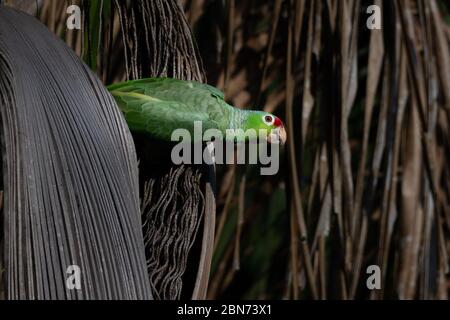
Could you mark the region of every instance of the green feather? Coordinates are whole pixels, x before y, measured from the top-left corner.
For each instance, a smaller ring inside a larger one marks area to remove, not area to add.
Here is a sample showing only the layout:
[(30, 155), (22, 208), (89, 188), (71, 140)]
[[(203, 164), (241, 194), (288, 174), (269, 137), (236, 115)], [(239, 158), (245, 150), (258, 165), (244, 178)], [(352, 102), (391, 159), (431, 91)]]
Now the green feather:
[[(272, 129), (260, 120), (266, 113), (258, 111), (246, 111), (235, 108), (225, 102), (223, 92), (209, 85), (191, 81), (186, 81), (169, 78), (148, 78), (110, 85), (108, 89), (114, 97), (122, 111), (131, 131), (145, 132), (156, 138), (170, 141), (173, 131), (180, 128), (188, 130), (193, 135), (194, 121), (201, 121), (203, 130), (212, 129), (218, 129), (225, 135), (227, 129), (239, 129), (246, 130), (252, 128), (256, 130), (261, 129)], [(242, 140), (246, 137), (238, 137), (238, 140)]]

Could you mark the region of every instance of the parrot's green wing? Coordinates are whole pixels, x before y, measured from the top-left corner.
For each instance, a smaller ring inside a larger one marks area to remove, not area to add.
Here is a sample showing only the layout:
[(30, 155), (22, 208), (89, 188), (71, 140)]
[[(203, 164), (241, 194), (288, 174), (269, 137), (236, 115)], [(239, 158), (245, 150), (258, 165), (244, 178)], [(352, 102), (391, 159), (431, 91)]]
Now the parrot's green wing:
[(152, 78), (125, 82), (112, 85), (107, 87), (116, 100), (124, 115), (130, 129), (133, 131), (145, 132), (156, 138), (167, 140), (171, 140), (172, 133), (178, 129), (187, 129), (192, 135), (194, 132), (194, 123), (200, 121), (202, 125), (202, 131), (212, 128), (220, 128), (216, 120), (211, 118), (211, 113), (207, 111), (209, 106), (224, 96), (220, 91), (210, 86), (194, 82), (183, 81), (167, 78)]
[(170, 78), (148, 78), (144, 79), (132, 80), (107, 86), (109, 91), (120, 91), (135, 90), (138, 88), (142, 88), (148, 93), (154, 95), (162, 95), (173, 94), (177, 92), (182, 93), (186, 90), (195, 88), (196, 93), (200, 93), (204, 95), (210, 95), (224, 101), (224, 93), (218, 89), (212, 86), (194, 81), (187, 81)]

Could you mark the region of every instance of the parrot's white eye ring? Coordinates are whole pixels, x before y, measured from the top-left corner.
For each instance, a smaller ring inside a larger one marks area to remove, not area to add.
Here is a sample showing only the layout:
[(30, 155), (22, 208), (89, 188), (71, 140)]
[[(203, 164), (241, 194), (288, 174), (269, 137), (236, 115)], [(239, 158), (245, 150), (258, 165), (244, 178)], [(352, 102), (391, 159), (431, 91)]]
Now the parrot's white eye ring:
[(264, 115), (263, 117), (263, 121), (265, 124), (270, 126), (274, 124), (275, 120), (274, 116), (270, 115)]

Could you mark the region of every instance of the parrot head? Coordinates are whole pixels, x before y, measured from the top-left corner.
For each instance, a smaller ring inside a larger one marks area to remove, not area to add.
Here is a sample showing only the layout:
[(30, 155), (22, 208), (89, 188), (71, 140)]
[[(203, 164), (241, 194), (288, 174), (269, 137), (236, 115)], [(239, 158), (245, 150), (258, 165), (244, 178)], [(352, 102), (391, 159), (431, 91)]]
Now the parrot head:
[(245, 128), (247, 129), (251, 128), (257, 130), (265, 130), (268, 132), (267, 141), (270, 143), (276, 143), (278, 142), (282, 144), (286, 143), (286, 132), (282, 121), (277, 117), (269, 113), (260, 111), (253, 111), (247, 116)]

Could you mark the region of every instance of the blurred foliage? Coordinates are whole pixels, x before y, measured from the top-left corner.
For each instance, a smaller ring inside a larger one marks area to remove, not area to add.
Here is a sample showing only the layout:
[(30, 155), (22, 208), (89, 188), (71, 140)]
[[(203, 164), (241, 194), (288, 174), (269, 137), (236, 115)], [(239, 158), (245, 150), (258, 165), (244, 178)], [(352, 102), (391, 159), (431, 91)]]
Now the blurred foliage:
[[(448, 197), (448, 142), (442, 143), (440, 137), (447, 134), (448, 118), (447, 79), (438, 76), (435, 67), (449, 71), (449, 66), (436, 47), (449, 44), (450, 34), (448, 25), (438, 23), (431, 27), (431, 8), (438, 2), (402, 1), (390, 6), (381, 1), (384, 22), (380, 37), (371, 45), (372, 32), (366, 27), (366, 9), (374, 1), (212, 1), (192, 0), (183, 2), (189, 23), (194, 31), (209, 81), (225, 91), (227, 99), (237, 107), (264, 109), (285, 118), (289, 92), (286, 75), (291, 69), (293, 77), (293, 141), (303, 214), (305, 219), (314, 276), (308, 280), (304, 264), (299, 231), (292, 228), (297, 212), (293, 203), (292, 175), (288, 155), (284, 152), (279, 175), (272, 177), (259, 176), (256, 168), (219, 168), (219, 181), (223, 181), (218, 198), (219, 230), (212, 271), (210, 298), (275, 298), (314, 297), (309, 281), (314, 281), (317, 298), (447, 298), (448, 290), (449, 217)], [(420, 182), (416, 190), (408, 190), (409, 182), (404, 182), (402, 176), (409, 160), (401, 155), (408, 151), (410, 140), (420, 138), (419, 128), (415, 137), (406, 138), (416, 100), (413, 83), (408, 83), (408, 101), (399, 117), (398, 110), (404, 92), (390, 91), (386, 84), (399, 90), (402, 72), (411, 78), (415, 71), (406, 61), (407, 52), (400, 53), (399, 49), (405, 46), (399, 10), (406, 12), (406, 24), (412, 24), (417, 36), (410, 51), (424, 59), (416, 62), (422, 64), (430, 82), (418, 85), (434, 86), (434, 93), (428, 90), (428, 113), (437, 112), (442, 120), (433, 126), (431, 143), (444, 154), (432, 155), (439, 164), (433, 168), (436, 178), (445, 175), (438, 183), (438, 209), (430, 209), (425, 199), (432, 197), (427, 180), (427, 159), (420, 161), (420, 146), (413, 157), (419, 160), (417, 175)], [(371, 264), (383, 264), (385, 268), (382, 293), (371, 293), (365, 286), (365, 267)], [(403, 225), (424, 217), (418, 212), (425, 210), (433, 215), (432, 222), (423, 220), (419, 231), (412, 231)], [(239, 228), (240, 187), (245, 175), (243, 226)], [(409, 217), (405, 206), (410, 191), (417, 197), (418, 205)], [(438, 4), (443, 19), (449, 23), (449, 3), (441, 0)], [(374, 60), (379, 53), (380, 75), (374, 78), (376, 66), (368, 60), (371, 53)], [(290, 32), (293, 36), (291, 68), (287, 67), (289, 57), (287, 53)], [(348, 116), (342, 116), (345, 93), (349, 96)], [(328, 169), (337, 172), (338, 186), (328, 176)], [(438, 32), (444, 32), (447, 42), (439, 44), (437, 37)], [(361, 179), (360, 157), (363, 152), (366, 163)], [(367, 90), (372, 90), (373, 107), (367, 104)], [(346, 144), (350, 162), (346, 165), (342, 142)], [(399, 100), (391, 108), (385, 101), (389, 97)], [(383, 214), (390, 214), (390, 226), (386, 229)], [(323, 249), (319, 248), (318, 232), (323, 232)], [(368, 108), (373, 109), (366, 127), (364, 121)], [(413, 248), (404, 247), (409, 238), (417, 245)], [(352, 209), (359, 196), (362, 202), (360, 209)], [(325, 216), (326, 231), (318, 219)], [(379, 240), (386, 231), (389, 235), (384, 242)], [(407, 291), (404, 283), (414, 283)], [(340, 234), (345, 236), (344, 244), (339, 240)], [(395, 118), (400, 117), (397, 132)], [(338, 159), (331, 159), (334, 149)], [(325, 194), (328, 186), (332, 196)], [(365, 134), (368, 144), (363, 147)], [(396, 169), (396, 176), (388, 177)], [(376, 81), (375, 88), (368, 83)], [(425, 60), (430, 56), (432, 65)], [(347, 182), (351, 190), (345, 190)], [(348, 87), (341, 85), (346, 80)], [(432, 105), (437, 104), (438, 112)]]

